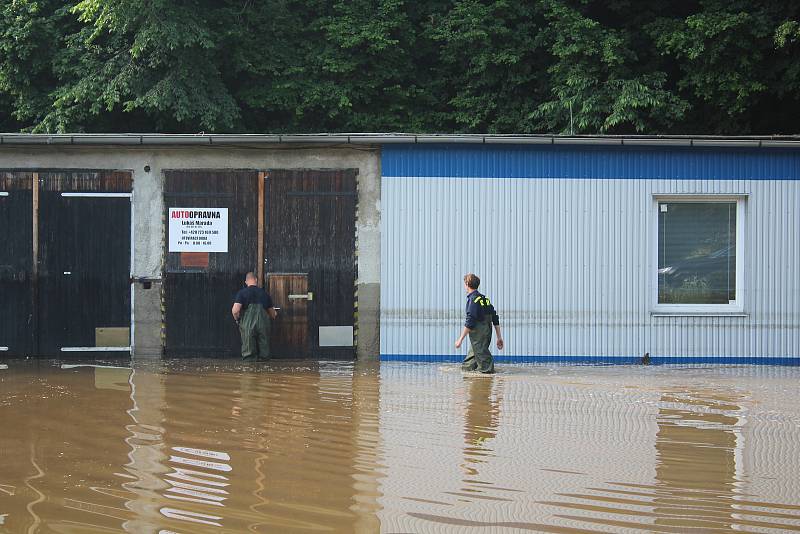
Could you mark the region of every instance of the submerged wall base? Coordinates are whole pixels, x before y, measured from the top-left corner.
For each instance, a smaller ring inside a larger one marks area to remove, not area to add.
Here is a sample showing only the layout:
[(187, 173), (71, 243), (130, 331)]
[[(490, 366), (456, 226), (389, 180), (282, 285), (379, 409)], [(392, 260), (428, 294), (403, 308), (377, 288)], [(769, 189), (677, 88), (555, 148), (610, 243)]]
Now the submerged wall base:
[[(715, 365), (767, 365), (800, 366), (800, 357), (718, 357), (710, 356), (706, 357), (690, 356), (683, 357), (679, 356), (666, 357), (650, 356), (648, 365), (683, 365), (692, 364)], [(643, 365), (642, 356), (548, 356), (494, 355), (495, 363), (550, 364), (629, 365)], [(459, 355), (420, 355), (380, 354), (380, 360), (386, 362), (417, 362), (440, 363), (460, 363), (465, 356)]]

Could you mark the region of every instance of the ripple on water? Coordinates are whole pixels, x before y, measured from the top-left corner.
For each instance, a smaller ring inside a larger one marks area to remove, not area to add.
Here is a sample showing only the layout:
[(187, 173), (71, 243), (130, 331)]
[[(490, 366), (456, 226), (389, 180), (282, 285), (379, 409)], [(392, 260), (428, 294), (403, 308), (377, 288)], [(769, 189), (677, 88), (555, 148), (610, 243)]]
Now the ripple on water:
[(558, 532), (800, 530), (800, 408), (798, 404), (800, 369), (746, 367), (616, 367), (499, 365), (496, 376), (462, 374), (457, 365), (405, 364), (360, 365), (349, 362), (275, 362), (252, 364), (222, 360), (172, 360), (123, 366), (108, 361), (98, 366), (11, 362), (0, 376), (0, 531), (261, 532), (459, 532), (465, 530)]

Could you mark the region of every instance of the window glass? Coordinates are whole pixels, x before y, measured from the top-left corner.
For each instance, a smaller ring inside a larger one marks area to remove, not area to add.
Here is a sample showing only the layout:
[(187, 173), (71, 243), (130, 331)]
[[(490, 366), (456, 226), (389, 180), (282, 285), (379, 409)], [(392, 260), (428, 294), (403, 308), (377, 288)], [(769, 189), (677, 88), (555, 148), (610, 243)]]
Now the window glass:
[(736, 226), (737, 202), (667, 202), (659, 202), (658, 253), (658, 304), (728, 304), (736, 300)]

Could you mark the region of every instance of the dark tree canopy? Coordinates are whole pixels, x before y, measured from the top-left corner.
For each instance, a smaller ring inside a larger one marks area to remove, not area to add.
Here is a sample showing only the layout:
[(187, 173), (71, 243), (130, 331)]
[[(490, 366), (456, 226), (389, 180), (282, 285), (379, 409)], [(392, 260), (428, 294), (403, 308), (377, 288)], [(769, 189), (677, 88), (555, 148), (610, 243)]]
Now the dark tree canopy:
[(800, 132), (800, 3), (781, 0), (534, 0), (523, 2), (507, 0), (72, 0), (0, 0), (0, 130), (43, 132), (290, 132), (401, 131), (412, 132), (720, 134), (791, 134)]

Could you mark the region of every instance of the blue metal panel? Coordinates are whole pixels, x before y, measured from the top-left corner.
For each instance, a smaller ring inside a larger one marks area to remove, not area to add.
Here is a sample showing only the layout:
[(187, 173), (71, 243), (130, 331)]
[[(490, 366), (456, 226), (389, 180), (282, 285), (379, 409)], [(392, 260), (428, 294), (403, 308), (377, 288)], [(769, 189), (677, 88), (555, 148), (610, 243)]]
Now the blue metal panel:
[[(652, 363), (800, 364), (800, 177), (800, 149), (598, 147), (409, 145), (384, 147), (381, 199), (381, 353), (383, 359), (419, 358), (425, 361), (457, 360), (452, 344), (463, 322), (462, 274), (475, 271), (483, 278), (486, 292), (498, 306), (510, 357), (569, 362), (632, 363), (648, 352)], [(676, 195), (741, 195), (745, 198), (741, 246), (743, 315), (664, 316), (654, 312), (657, 208), (653, 195)], [(473, 224), (475, 209), (485, 216), (480, 225)]]
[(712, 180), (800, 180), (800, 150), (764, 148), (730, 148), (525, 145), (494, 145), (401, 144), (382, 146), (382, 173), (384, 178), (397, 177), (504, 178), (562, 178)]

